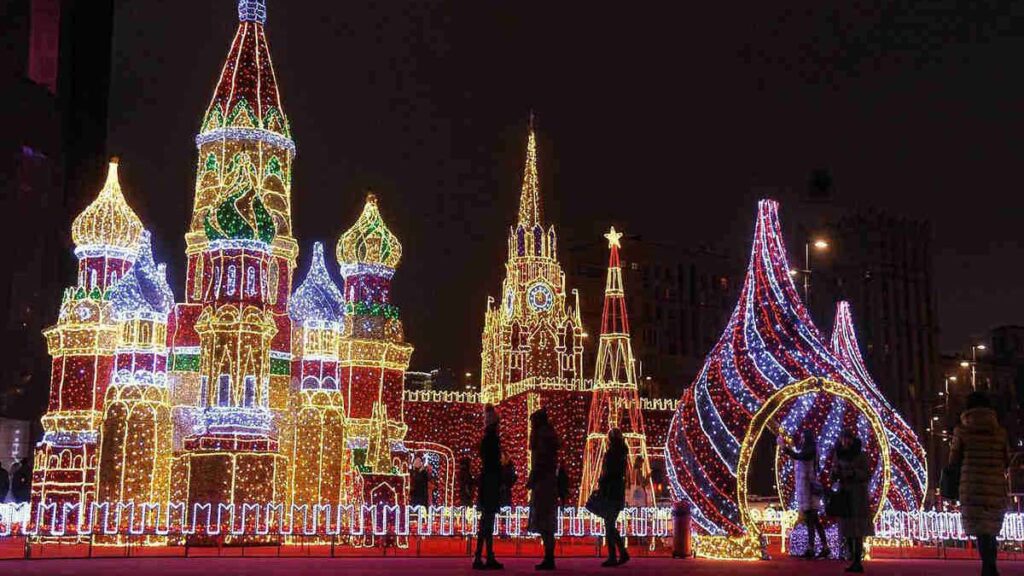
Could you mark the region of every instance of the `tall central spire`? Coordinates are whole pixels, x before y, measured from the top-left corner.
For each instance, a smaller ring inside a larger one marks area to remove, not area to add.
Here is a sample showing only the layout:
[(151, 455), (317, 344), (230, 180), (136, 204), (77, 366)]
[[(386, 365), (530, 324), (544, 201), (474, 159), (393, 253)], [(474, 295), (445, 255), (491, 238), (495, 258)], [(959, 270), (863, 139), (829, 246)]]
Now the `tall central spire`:
[(518, 224), (528, 230), (534, 226), (541, 224), (541, 208), (539, 196), (539, 189), (535, 130), (533, 113), (531, 111), (526, 152), (526, 161), (524, 169), (524, 175), (519, 209)]

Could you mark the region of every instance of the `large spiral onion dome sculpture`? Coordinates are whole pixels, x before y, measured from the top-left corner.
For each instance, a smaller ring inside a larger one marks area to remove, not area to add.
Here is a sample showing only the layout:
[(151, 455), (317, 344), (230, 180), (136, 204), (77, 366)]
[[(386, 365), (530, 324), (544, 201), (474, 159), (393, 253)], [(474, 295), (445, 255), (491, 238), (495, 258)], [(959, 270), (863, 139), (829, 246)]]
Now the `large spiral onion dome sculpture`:
[[(872, 412), (871, 417), (837, 394), (822, 392), (803, 393), (788, 400), (774, 413), (762, 432), (796, 437), (802, 430), (809, 429), (817, 436), (822, 481), (827, 487), (831, 455), (841, 429), (854, 428), (864, 444), (873, 473), (870, 485), (872, 506), (902, 510), (917, 509), (922, 502), (927, 478), (922, 451), (913, 431), (878, 391), (871, 380), (833, 351), (812, 321), (793, 283), (780, 228), (777, 202), (763, 199), (759, 204), (748, 270), (736, 307), (719, 341), (713, 347), (692, 386), (685, 392), (670, 426), (666, 449), (670, 481), (677, 498), (688, 501), (699, 533), (718, 536), (744, 536), (749, 532), (741, 516), (739, 493), (745, 493), (747, 478), (738, 478), (738, 471), (747, 469), (749, 461), (741, 462), (741, 449), (758, 438), (746, 438), (756, 415), (782, 388), (816, 378), (834, 382)], [(793, 507), (792, 461), (777, 451), (775, 471), (780, 496), (786, 507)], [(881, 454), (875, 429), (884, 428), (886, 452)], [(888, 493), (883, 492), (886, 462), (889, 473)]]

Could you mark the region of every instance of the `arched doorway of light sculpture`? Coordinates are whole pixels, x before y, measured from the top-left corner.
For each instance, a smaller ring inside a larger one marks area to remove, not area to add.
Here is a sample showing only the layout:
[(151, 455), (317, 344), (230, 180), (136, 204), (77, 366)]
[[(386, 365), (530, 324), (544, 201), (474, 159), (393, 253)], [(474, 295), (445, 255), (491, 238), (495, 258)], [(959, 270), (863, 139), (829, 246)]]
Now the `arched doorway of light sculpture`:
[[(819, 378), (809, 378), (780, 388), (765, 401), (751, 419), (741, 445), (736, 471), (737, 487), (737, 502), (741, 521), (746, 533), (747, 545), (738, 548), (751, 551), (760, 549), (761, 524), (753, 517), (748, 501), (748, 479), (750, 464), (756, 444), (777, 413), (791, 401), (808, 394), (826, 394), (847, 400), (868, 422), (878, 444), (882, 473), (882, 483), (879, 499), (875, 507), (875, 519), (882, 509), (881, 504), (889, 490), (891, 472), (890, 468), (889, 447), (885, 429), (878, 414), (855, 390), (841, 383)], [(781, 496), (783, 487), (778, 486)], [(779, 464), (776, 458), (776, 470)]]

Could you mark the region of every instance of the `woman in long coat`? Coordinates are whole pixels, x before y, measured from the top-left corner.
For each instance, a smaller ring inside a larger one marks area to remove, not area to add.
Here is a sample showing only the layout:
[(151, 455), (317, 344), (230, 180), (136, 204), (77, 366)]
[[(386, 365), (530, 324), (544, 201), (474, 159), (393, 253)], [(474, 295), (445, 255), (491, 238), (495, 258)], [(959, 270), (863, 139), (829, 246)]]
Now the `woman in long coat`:
[(531, 469), (526, 488), (531, 489), (528, 529), (540, 534), (544, 548), (544, 560), (535, 567), (539, 570), (553, 570), (555, 566), (554, 561), (554, 536), (557, 526), (557, 507), (558, 495), (557, 476), (559, 441), (557, 434), (550, 423), (545, 409), (541, 408), (531, 415), (531, 424), (532, 430), (530, 439), (531, 455)]
[(628, 450), (621, 431), (616, 427), (608, 431), (608, 443), (603, 460), (601, 474), (598, 480), (597, 489), (606, 510), (603, 517), (606, 530), (606, 543), (608, 550), (608, 558), (601, 566), (610, 567), (626, 563), (630, 558), (623, 540), (616, 527), (616, 521), (625, 504), (625, 481)]
[(1009, 450), (1006, 431), (998, 422), (996, 413), (990, 406), (989, 400), (983, 393), (975, 392), (968, 396), (965, 410), (961, 415), (961, 423), (955, 428), (950, 453), (950, 462), (961, 465), (959, 493), (961, 508), (961, 519), (965, 533), (976, 537), (978, 548), (982, 561), (982, 576), (996, 576), (997, 536), (1001, 531), (1008, 498), (1006, 473), (1009, 462)]
[(833, 462), (833, 479), (839, 482), (840, 491), (844, 493), (849, 505), (848, 513), (840, 519), (840, 530), (846, 541), (852, 563), (845, 571), (852, 572), (862, 572), (863, 543), (864, 537), (874, 535), (874, 528), (871, 515), (868, 485), (871, 477), (871, 472), (867, 458), (863, 451), (861, 442), (853, 430), (845, 429), (840, 435)]
[[(494, 407), (489, 404), (485, 407), (485, 430), (479, 449), (481, 468), (477, 493), (477, 507), (481, 515), (478, 528), (476, 549), (473, 565), (473, 569), (499, 569), (503, 567), (495, 558), (493, 548), (493, 534), (495, 517), (501, 504), (501, 486), (502, 480), (501, 449), (499, 434), (499, 418)], [(486, 563), (482, 562), (481, 556), (486, 544)]]

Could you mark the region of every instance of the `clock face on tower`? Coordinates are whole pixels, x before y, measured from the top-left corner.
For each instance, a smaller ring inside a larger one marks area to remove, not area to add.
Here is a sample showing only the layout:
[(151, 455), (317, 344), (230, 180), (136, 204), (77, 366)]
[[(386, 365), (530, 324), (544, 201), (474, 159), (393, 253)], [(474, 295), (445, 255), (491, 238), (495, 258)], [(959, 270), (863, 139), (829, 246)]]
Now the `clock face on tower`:
[(529, 305), (534, 312), (542, 312), (550, 310), (554, 303), (554, 295), (551, 289), (546, 283), (538, 282), (529, 288), (527, 295), (527, 300)]

